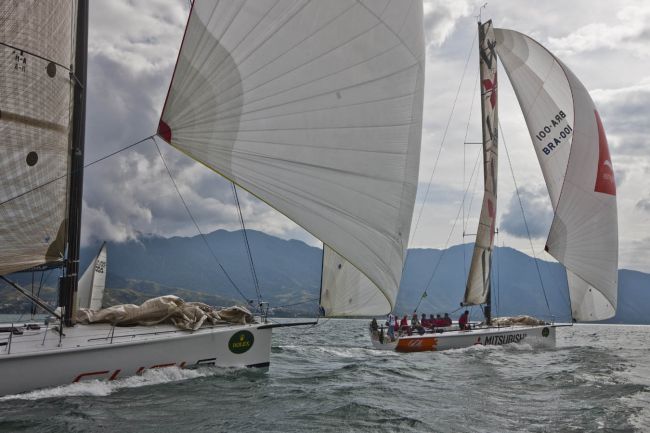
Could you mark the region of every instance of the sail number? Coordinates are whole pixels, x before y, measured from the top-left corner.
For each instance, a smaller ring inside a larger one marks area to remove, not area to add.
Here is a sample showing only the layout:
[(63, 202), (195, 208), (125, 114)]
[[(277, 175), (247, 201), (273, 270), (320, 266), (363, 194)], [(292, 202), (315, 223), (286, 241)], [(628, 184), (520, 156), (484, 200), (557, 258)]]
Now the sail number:
[[(535, 136), (536, 139), (541, 142), (546, 142), (546, 145), (542, 149), (544, 154), (548, 155), (562, 144), (563, 140), (570, 136), (573, 131), (571, 126), (563, 124), (563, 121), (566, 117), (566, 115), (561, 109), (551, 120), (549, 124), (543, 127)], [(557, 127), (561, 128), (558, 134)]]

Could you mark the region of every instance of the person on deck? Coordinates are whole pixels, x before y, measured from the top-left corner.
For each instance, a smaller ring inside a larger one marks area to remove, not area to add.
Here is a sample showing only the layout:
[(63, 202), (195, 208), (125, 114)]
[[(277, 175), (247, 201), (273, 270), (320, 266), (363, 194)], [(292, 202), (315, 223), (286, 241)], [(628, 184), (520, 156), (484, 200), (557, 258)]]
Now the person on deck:
[(465, 311), (460, 317), (459, 316), (458, 323), (460, 330), (468, 330), (469, 328), (469, 312), (470, 311), (466, 310)]
[(408, 328), (409, 326), (408, 322), (408, 318), (405, 314), (401, 320), (400, 324), (400, 328), (404, 330)]
[(443, 327), (445, 326), (443, 322), (442, 318), (439, 313), (437, 316), (435, 320), (435, 326), (438, 327)]
[(444, 322), (443, 326), (451, 326), (452, 324), (452, 319), (450, 318), (448, 313), (445, 313), (444, 315), (443, 322)]
[(377, 331), (378, 329), (378, 324), (376, 318), (373, 318), (371, 322), (371, 330), (373, 331)]
[(437, 325), (433, 314), (430, 314), (429, 319), (429, 326), (430, 328), (434, 328), (438, 326)]
[(417, 331), (420, 335), (424, 334), (425, 331), (418, 318), (417, 313), (414, 312), (411, 321), (411, 330), (413, 331)]
[(422, 326), (426, 328), (430, 327), (429, 320), (426, 318), (426, 314), (424, 313), (422, 313), (420, 321), (421, 325)]
[(391, 313), (390, 312), (387, 319), (388, 331), (387, 333), (391, 341), (394, 341), (395, 337), (394, 331), (395, 331), (396, 320), (395, 316)]

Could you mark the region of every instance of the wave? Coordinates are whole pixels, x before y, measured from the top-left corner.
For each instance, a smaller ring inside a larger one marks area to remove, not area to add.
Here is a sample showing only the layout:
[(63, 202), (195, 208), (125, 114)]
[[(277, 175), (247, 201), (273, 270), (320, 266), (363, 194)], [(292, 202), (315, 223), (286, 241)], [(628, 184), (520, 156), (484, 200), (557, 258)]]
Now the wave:
[(15, 400), (36, 400), (62, 397), (79, 396), (107, 396), (119, 390), (127, 388), (136, 388), (153, 385), (175, 382), (213, 375), (216, 370), (212, 370), (208, 368), (200, 369), (181, 369), (177, 367), (165, 367), (146, 371), (141, 375), (111, 381), (101, 380), (89, 380), (56, 387), (37, 390), (25, 393), (0, 397), (0, 401)]

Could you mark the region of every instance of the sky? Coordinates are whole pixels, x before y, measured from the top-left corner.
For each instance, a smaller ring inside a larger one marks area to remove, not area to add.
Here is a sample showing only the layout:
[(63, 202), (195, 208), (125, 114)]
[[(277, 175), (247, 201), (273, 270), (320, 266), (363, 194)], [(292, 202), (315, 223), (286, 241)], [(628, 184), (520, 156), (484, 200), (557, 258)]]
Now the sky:
[[(532, 37), (552, 51), (580, 78), (596, 103), (607, 134), (616, 177), (619, 225), (619, 267), (650, 272), (646, 251), (650, 245), (650, 115), (650, 2), (618, 0), (616, 9), (608, 1), (544, 1), (510, 0), (489, 2), (481, 11), (482, 20), (493, 19), (495, 26), (517, 30)], [(480, 154), (480, 125), (480, 104), (476, 88), (478, 68), (476, 19), (483, 1), (451, 0), (424, 0), (427, 51), (425, 93), (419, 183), (410, 243), (411, 248), (441, 248), (473, 241), (482, 193), (480, 162), (478, 172), (472, 169)], [(155, 133), (189, 11), (189, 0), (91, 1), (90, 14), (86, 164)], [(102, 240), (125, 241), (145, 235), (174, 236), (194, 236), (199, 232), (184, 208), (151, 139), (85, 169), (82, 241), (85, 246)], [(496, 242), (551, 261), (543, 249), (552, 218), (550, 201), (521, 111), (509, 83), (503, 77), (499, 84), (500, 147), (500, 177)], [(159, 146), (182, 195), (203, 234), (220, 228), (234, 230), (241, 228), (230, 184), (208, 169), (194, 162), (159, 140)], [(240, 199), (247, 227), (288, 239), (299, 239), (316, 246), (321, 244), (297, 225), (241, 190)], [(531, 240), (527, 235), (518, 199), (523, 205)]]

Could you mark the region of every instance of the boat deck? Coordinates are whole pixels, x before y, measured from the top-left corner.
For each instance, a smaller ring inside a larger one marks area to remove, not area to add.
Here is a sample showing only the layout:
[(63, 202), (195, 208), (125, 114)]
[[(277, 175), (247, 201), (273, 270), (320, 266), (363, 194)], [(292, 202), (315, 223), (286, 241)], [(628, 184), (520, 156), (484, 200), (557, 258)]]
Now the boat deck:
[(227, 323), (200, 327), (197, 331), (182, 330), (172, 325), (163, 324), (159, 325), (118, 327), (103, 323), (86, 325), (77, 324), (73, 327), (63, 328), (63, 335), (59, 334), (58, 325), (29, 322), (28, 323), (0, 324), (0, 357), (25, 356), (32, 354), (43, 354), (43, 352), (62, 352), (70, 350), (78, 351), (108, 345), (119, 345), (140, 344), (147, 341), (165, 340), (184, 337), (192, 334), (223, 332), (259, 326), (259, 323), (244, 325)]

